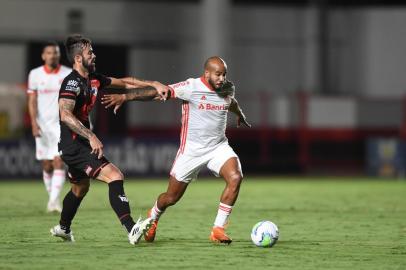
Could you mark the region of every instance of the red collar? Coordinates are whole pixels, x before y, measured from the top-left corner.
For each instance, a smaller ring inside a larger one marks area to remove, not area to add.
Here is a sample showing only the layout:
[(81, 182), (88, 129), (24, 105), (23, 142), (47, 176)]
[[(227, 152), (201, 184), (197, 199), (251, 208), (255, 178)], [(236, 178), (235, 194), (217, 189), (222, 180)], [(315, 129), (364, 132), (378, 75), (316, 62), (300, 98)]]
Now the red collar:
[(51, 70), (45, 65), (43, 65), (44, 71), (48, 74), (57, 74), (59, 71), (61, 67), (61, 65), (59, 64), (56, 69), (52, 70)]
[(203, 83), (209, 90), (214, 91), (216, 90), (205, 80), (204, 76), (201, 76), (200, 78), (202, 83)]

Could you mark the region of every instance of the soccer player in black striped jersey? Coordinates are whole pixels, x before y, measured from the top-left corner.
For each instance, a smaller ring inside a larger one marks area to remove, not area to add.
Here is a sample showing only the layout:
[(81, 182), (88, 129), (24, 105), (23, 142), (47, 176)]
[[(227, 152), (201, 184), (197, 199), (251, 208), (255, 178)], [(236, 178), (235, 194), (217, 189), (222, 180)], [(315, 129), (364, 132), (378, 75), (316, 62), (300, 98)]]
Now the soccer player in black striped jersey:
[(58, 146), (62, 159), (68, 166), (68, 177), (71, 183), (71, 189), (63, 199), (63, 207), (59, 224), (51, 228), (51, 234), (67, 241), (75, 241), (70, 227), (73, 219), (82, 200), (88, 191), (91, 178), (108, 183), (110, 204), (128, 233), (128, 239), (131, 244), (136, 244), (152, 223), (150, 217), (144, 220), (140, 219), (136, 222), (132, 219), (128, 200), (124, 192), (123, 183), (124, 176), (120, 170), (103, 156), (103, 144), (90, 129), (89, 114), (95, 103), (98, 92), (109, 87), (128, 89), (151, 87), (155, 88), (160, 94), (160, 99), (166, 99), (169, 88), (161, 83), (154, 81), (146, 81), (130, 77), (119, 79), (105, 76), (97, 73), (95, 64), (96, 56), (92, 48), (92, 44), (90, 40), (80, 35), (73, 35), (68, 37), (65, 44), (68, 58), (73, 65), (73, 71), (63, 80), (59, 94), (59, 112), (61, 131), (60, 141)]

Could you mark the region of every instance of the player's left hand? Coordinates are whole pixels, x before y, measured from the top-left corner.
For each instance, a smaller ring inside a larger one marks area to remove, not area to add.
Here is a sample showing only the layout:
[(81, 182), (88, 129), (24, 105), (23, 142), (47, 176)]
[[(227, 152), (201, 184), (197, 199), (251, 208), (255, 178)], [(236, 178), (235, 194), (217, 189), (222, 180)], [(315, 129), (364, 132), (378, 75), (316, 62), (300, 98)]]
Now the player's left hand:
[(101, 102), (105, 107), (107, 109), (113, 106), (114, 106), (113, 112), (116, 114), (118, 110), (126, 100), (126, 98), (125, 94), (107, 94), (103, 96), (102, 95)]
[(36, 122), (33, 122), (32, 125), (32, 133), (33, 137), (41, 137), (41, 130), (39, 126)]
[(241, 114), (241, 115), (237, 117), (237, 127), (238, 129), (241, 125), (242, 124), (247, 127), (250, 128), (251, 128), (251, 124), (249, 124), (244, 114)]

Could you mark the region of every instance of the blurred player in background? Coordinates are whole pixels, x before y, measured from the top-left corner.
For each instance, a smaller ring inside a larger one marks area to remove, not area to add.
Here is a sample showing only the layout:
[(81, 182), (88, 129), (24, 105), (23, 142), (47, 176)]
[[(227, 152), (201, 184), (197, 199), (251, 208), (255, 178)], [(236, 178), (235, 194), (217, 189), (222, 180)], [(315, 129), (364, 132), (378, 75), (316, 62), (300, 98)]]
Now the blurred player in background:
[[(224, 228), (238, 196), (241, 182), (243, 178), (240, 161), (238, 157), (229, 145), (225, 134), (227, 118), (227, 112), (231, 111), (237, 115), (237, 127), (241, 124), (251, 127), (234, 97), (235, 88), (233, 84), (226, 80), (227, 66), (224, 60), (219, 57), (212, 57), (206, 60), (204, 67), (204, 73), (202, 77), (188, 80), (176, 84), (170, 85), (171, 91), (169, 97), (183, 99), (182, 110), (182, 126), (180, 138), (180, 147), (170, 173), (169, 184), (166, 192), (159, 195), (152, 209), (147, 214), (155, 221), (145, 236), (146, 241), (154, 241), (159, 218), (168, 207), (175, 204), (183, 195), (189, 183), (198, 176), (199, 171), (205, 166), (217, 176), (222, 176), (227, 184), (221, 196), (218, 210), (210, 236), (210, 241), (229, 244), (233, 241), (225, 232)], [(105, 95), (102, 102), (107, 108), (113, 106), (115, 113), (124, 101), (136, 100), (148, 100), (157, 99), (159, 93), (153, 89), (140, 89), (131, 93), (120, 95)]]
[(167, 95), (169, 88), (158, 82), (145, 81), (130, 77), (120, 79), (109, 77), (96, 73), (96, 56), (92, 48), (92, 44), (90, 40), (80, 35), (72, 35), (67, 38), (66, 43), (67, 56), (73, 65), (73, 70), (64, 80), (59, 91), (59, 102), (61, 135), (59, 146), (61, 157), (68, 166), (68, 176), (71, 183), (71, 189), (66, 195), (63, 201), (63, 207), (59, 224), (50, 229), (51, 234), (67, 241), (75, 241), (70, 227), (73, 219), (84, 197), (88, 192), (90, 184), (90, 177), (107, 183), (109, 188), (109, 198), (111, 206), (128, 233), (129, 244), (136, 244), (152, 223), (151, 217), (143, 220), (140, 217), (136, 223), (132, 218), (128, 199), (125, 194), (123, 184), (124, 177), (121, 171), (113, 164), (109, 162), (103, 154), (103, 144), (90, 129), (89, 114), (95, 104), (98, 92), (107, 87), (127, 89), (151, 86), (158, 90), (159, 95), (163, 97)]
[(71, 69), (60, 64), (60, 50), (57, 42), (49, 42), (44, 45), (41, 57), (45, 64), (30, 71), (28, 81), (28, 107), (32, 128), (32, 134), (35, 138), (36, 146), (36, 158), (42, 162), (43, 176), (44, 184), (49, 196), (47, 207), (48, 212), (56, 211), (61, 212), (61, 205), (59, 197), (65, 181), (65, 172), (64, 165), (58, 153), (58, 143), (60, 135), (58, 98), (61, 84), (63, 80), (71, 71)]

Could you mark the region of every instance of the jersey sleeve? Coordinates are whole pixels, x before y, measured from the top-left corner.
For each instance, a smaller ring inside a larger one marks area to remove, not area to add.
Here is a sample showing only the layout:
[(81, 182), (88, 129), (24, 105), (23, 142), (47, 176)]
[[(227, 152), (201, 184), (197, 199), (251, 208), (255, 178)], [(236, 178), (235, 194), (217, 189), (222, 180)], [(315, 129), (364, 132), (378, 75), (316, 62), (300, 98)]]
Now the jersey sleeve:
[(178, 98), (189, 102), (192, 94), (192, 84), (191, 79), (188, 79), (188, 80), (173, 84), (171, 84), (169, 85), (171, 93), (171, 98)]
[(59, 99), (64, 98), (69, 99), (76, 100), (76, 98), (80, 93), (80, 88), (79, 81), (74, 79), (66, 79), (62, 82), (61, 87), (59, 93)]
[(35, 75), (33, 71), (32, 70), (29, 74), (28, 79), (28, 85), (27, 92), (28, 94), (32, 94), (36, 91), (38, 90), (38, 83)]

